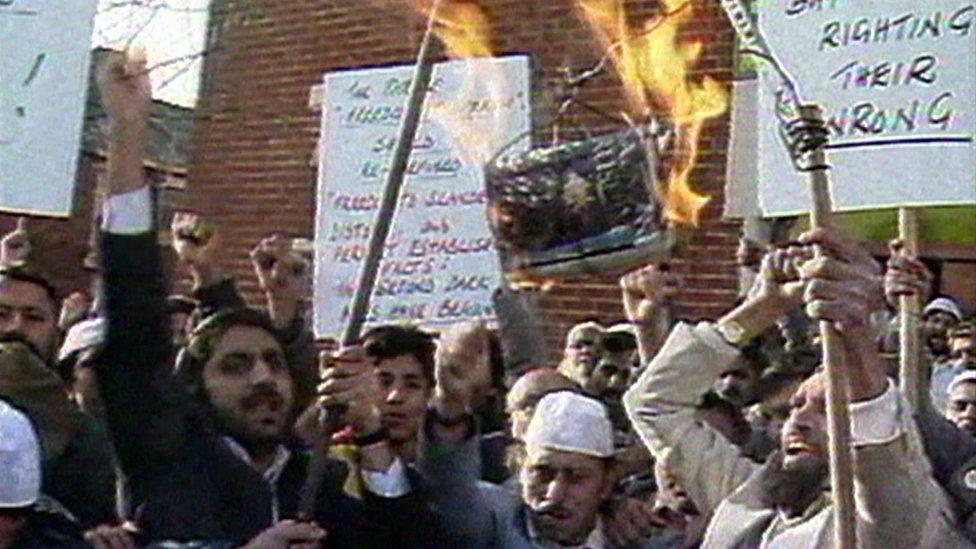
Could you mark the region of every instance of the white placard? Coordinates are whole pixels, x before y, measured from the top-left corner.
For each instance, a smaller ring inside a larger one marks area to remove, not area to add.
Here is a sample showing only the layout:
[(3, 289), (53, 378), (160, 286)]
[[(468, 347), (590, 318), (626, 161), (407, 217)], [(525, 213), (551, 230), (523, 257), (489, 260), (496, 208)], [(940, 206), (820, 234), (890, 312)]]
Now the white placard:
[[(760, 24), (773, 52), (798, 83), (804, 101), (821, 104), (832, 135), (828, 152), (835, 209), (856, 210), (904, 206), (976, 204), (976, 59), (976, 3), (972, 0), (785, 0), (764, 4), (760, 11)], [(774, 216), (808, 212), (811, 204), (807, 178), (794, 170), (781, 142), (774, 110), (777, 78), (769, 70), (760, 81), (760, 202), (764, 214)]]
[(88, 82), (92, 22), (97, 4), (97, 0), (0, 0), (0, 138), (0, 211), (53, 216), (70, 216)]
[[(404, 322), (432, 326), (464, 319), (493, 318), (491, 295), (500, 282), (500, 269), (485, 215), (487, 202), (482, 165), (486, 154), (514, 140), (519, 143), (511, 149), (527, 146), (531, 123), (528, 57), (512, 57), (445, 62), (435, 68), (423, 120), (420, 126), (366, 324)], [(317, 337), (338, 337), (342, 332), (371, 229), (381, 199), (414, 67), (410, 65), (329, 73), (325, 76), (316, 229), (314, 328)]]

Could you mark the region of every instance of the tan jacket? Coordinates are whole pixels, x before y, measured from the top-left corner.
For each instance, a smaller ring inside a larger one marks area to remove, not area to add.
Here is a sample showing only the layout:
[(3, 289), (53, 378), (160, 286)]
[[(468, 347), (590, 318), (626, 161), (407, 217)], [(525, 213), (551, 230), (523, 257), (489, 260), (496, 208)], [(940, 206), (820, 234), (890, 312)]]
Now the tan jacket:
[[(828, 493), (812, 505), (804, 515), (786, 521), (776, 510), (764, 505), (758, 493), (758, 480), (765, 468), (740, 455), (737, 448), (713, 430), (695, 421), (695, 405), (719, 374), (741, 358), (737, 350), (725, 342), (710, 323), (703, 323), (697, 325), (681, 324), (674, 329), (662, 349), (624, 398), (627, 412), (639, 435), (655, 456), (671, 451), (676, 474), (703, 514), (713, 514), (702, 547), (721, 549), (741, 547), (826, 548), (832, 546), (832, 509)], [(886, 395), (867, 403), (855, 403), (851, 408), (855, 459), (859, 546), (871, 548), (971, 547), (952, 527), (953, 518), (946, 498), (930, 475), (930, 468), (919, 442), (916, 428), (904, 401), (893, 386)]]

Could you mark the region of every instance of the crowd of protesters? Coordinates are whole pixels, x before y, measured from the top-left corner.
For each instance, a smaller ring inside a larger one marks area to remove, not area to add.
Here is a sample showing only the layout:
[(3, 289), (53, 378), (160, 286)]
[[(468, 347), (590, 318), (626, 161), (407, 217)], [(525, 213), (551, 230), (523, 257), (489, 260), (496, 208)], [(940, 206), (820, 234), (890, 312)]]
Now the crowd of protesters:
[[(357, 345), (319, 353), (307, 326), (305, 264), (279, 236), (258, 242), (251, 257), (267, 305), (250, 309), (217, 265), (221, 234), (198, 215), (177, 214), (171, 228), (175, 255), (192, 276), (192, 295), (168, 297), (155, 226), (153, 195), (142, 175), (150, 89), (142, 63), (119, 54), (100, 68), (99, 83), (108, 120), (109, 151), (98, 248), (91, 256), (91, 299), (78, 293), (60, 302), (44, 274), (33, 267), (29, 229), (21, 224), (0, 245), (0, 548), (84, 547), (291, 548), (333, 547), (672, 548), (832, 547), (833, 523), (824, 378), (818, 330), (821, 320), (836, 327), (850, 399), (857, 535), (862, 547), (969, 547), (976, 539), (976, 323), (952, 297), (931, 295), (932, 277), (925, 265), (895, 245), (884, 267), (856, 243), (832, 230), (811, 230), (786, 247), (738, 254), (748, 284), (737, 306), (715, 322), (670, 322), (669, 299), (681, 282), (663, 266), (649, 265), (620, 278), (624, 316), (618, 324), (581, 323), (567, 333), (562, 361), (513, 374), (497, 335), (481, 323), (459, 324), (436, 333), (405, 325), (374, 326)], [(925, 393), (916, 406), (897, 389), (899, 297), (914, 296), (927, 303), (921, 316)]]

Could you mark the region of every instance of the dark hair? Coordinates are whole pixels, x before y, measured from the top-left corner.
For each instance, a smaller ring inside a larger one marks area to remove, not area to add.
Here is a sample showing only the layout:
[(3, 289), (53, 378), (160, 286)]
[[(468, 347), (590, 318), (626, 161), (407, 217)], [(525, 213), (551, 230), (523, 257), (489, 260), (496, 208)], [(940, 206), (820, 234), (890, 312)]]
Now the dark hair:
[[(219, 311), (201, 321), (190, 335), (184, 348), (179, 352), (174, 369), (176, 376), (185, 383), (190, 392), (197, 396), (202, 396), (203, 370), (213, 353), (215, 345), (228, 329), (237, 326), (244, 326), (258, 328), (268, 332), (284, 349), (285, 345), (280, 339), (270, 319), (262, 312), (246, 308)], [(289, 370), (292, 362), (289, 361)]]
[(436, 347), (432, 335), (417, 328), (397, 325), (384, 325), (369, 330), (362, 338), (364, 348), (368, 356), (381, 360), (390, 359), (407, 355), (414, 357), (421, 365), (424, 378), (432, 384), (434, 383), (434, 355)]
[(19, 264), (0, 267), (0, 278), (6, 278), (17, 281), (35, 284), (41, 287), (47, 295), (55, 309), (57, 309), (57, 292), (55, 288), (40, 271), (26, 263)]

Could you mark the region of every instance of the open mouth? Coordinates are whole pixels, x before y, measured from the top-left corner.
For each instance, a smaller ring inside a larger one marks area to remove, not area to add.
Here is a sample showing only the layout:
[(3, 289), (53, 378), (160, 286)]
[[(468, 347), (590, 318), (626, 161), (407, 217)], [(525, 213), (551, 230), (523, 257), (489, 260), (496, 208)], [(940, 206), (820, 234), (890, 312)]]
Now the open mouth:
[(784, 449), (785, 456), (794, 457), (814, 454), (814, 447), (801, 438), (796, 437), (786, 438), (786, 445)]
[(261, 393), (246, 397), (241, 403), (243, 408), (248, 411), (254, 410), (260, 407), (265, 409), (273, 413), (280, 411), (284, 404), (284, 400), (279, 394)]

